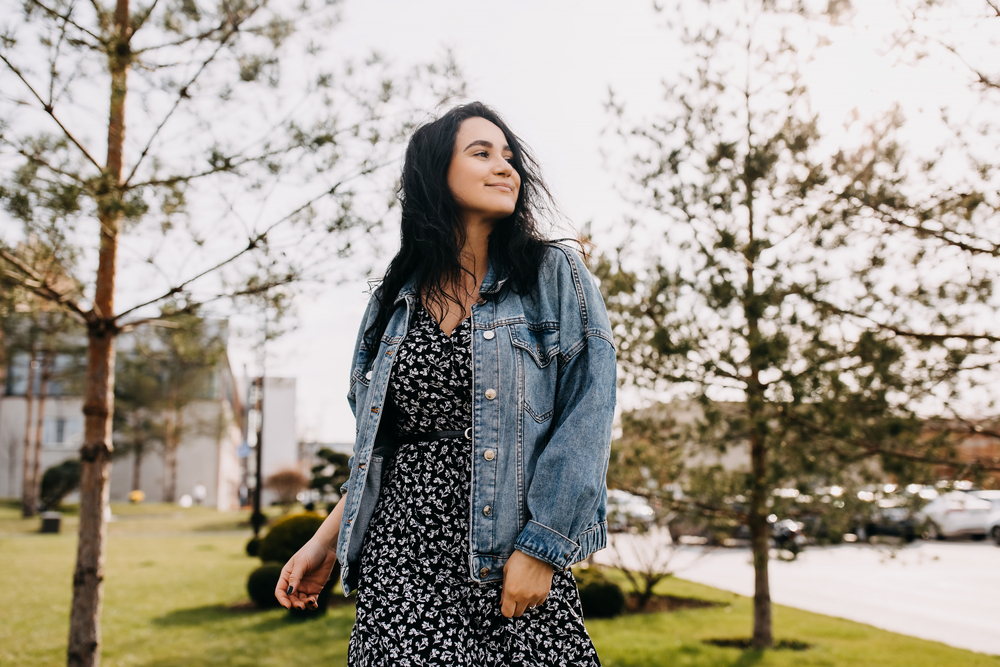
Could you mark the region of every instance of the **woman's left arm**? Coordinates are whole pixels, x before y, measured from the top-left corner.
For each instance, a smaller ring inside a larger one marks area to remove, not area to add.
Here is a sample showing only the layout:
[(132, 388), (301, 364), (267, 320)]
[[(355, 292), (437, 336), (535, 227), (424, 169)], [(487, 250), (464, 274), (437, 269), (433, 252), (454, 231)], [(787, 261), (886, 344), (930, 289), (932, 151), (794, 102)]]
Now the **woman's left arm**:
[[(550, 437), (537, 460), (525, 500), (531, 517), (514, 544), (516, 550), (504, 570), (504, 615), (508, 615), (509, 602), (514, 599), (513, 612), (520, 612), (520, 601), (539, 597), (540, 576), (547, 575), (542, 600), (547, 595), (553, 568), (564, 569), (578, 559), (580, 536), (595, 516), (606, 487), (606, 477), (616, 399), (617, 364), (610, 324), (601, 294), (593, 277), (575, 254), (566, 253), (570, 261), (561, 265), (556, 281), (562, 284), (559, 294), (573, 296), (560, 299), (560, 365)], [(521, 595), (509, 595), (521, 581), (536, 582)]]

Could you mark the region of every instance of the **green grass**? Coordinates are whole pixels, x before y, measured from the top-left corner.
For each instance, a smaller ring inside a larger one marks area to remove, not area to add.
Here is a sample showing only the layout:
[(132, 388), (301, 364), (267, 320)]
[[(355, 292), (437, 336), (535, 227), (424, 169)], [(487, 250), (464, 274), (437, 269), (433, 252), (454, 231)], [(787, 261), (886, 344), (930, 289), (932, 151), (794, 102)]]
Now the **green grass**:
[[(248, 611), (232, 607), (246, 600), (245, 580), (258, 561), (243, 554), (249, 530), (222, 532), (246, 521), (246, 515), (225, 515), (199, 508), (187, 510), (155, 505), (113, 506), (117, 520), (109, 526), (104, 612), (102, 665), (109, 667), (344, 665), (354, 613), (351, 605), (337, 606), (319, 620), (295, 621), (284, 610)], [(859, 624), (782, 607), (774, 609), (776, 638), (806, 641), (813, 647), (806, 651), (748, 652), (705, 645), (702, 639), (745, 637), (750, 632), (751, 600), (723, 591), (676, 579), (662, 583), (659, 593), (721, 601), (718, 607), (592, 621), (587, 624), (605, 666), (688, 666), (768, 667), (772, 666), (914, 667), (950, 665), (1000, 667), (1000, 657), (986, 656), (896, 634)], [(0, 510), (0, 587), (7, 594), (0, 610), (0, 664), (28, 667), (64, 664), (76, 536), (67, 526), (61, 535), (37, 535), (38, 520), (19, 520), (16, 505), (2, 504)]]

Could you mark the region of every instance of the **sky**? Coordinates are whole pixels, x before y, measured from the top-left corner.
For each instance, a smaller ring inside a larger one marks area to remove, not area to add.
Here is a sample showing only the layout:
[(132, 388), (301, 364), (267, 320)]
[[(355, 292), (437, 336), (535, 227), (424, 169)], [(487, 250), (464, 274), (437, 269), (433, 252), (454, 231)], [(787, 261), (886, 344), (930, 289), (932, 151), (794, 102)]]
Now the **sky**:
[[(450, 1), (395, 2), (383, 0), (345, 3), (342, 23), (332, 35), (339, 42), (336, 50), (353, 55), (375, 48), (397, 62), (431, 61), (450, 48), (467, 78), (469, 96), (495, 107), (534, 152), (563, 214), (578, 230), (588, 222), (612, 221), (620, 215), (613, 176), (601, 167), (601, 131), (607, 121), (603, 108), (610, 83), (636, 100), (651, 103), (659, 94), (658, 72), (648, 64), (653, 61), (670, 59), (671, 43), (649, 4), (636, 2), (602, 3), (569, 3), (509, 2), (501, 12), (491, 5)], [(298, 328), (267, 348), (267, 373), (297, 378), (299, 438), (329, 442), (354, 441), (354, 421), (346, 400), (351, 358), (358, 325), (367, 302), (367, 283), (361, 279), (298, 300)], [(244, 341), (234, 341), (231, 354), (235, 372), (240, 373), (244, 362), (252, 374), (257, 359)]]
[[(551, 236), (566, 236), (589, 227), (598, 249), (611, 246), (629, 210), (616, 190), (621, 177), (604, 157), (621, 146), (611, 137), (601, 135), (610, 122), (605, 106), (611, 88), (632, 119), (640, 119), (656, 110), (666, 81), (688, 64), (675, 33), (665, 26), (682, 18), (669, 10), (656, 12), (652, 0), (576, 0), (509, 0), (501, 5), (453, 0), (344, 0), (341, 23), (328, 33), (323, 58), (362, 58), (375, 49), (403, 69), (419, 62), (439, 61), (448, 48), (464, 73), (469, 97), (495, 107), (533, 151), (564, 218)], [(898, 101), (906, 111), (908, 136), (916, 146), (931, 147), (940, 139), (936, 113), (943, 102), (972, 107), (968, 70), (954, 59), (931, 57), (911, 66), (877, 53), (888, 33), (900, 26), (899, 6), (911, 0), (867, 0), (858, 3), (851, 23), (830, 32), (830, 43), (803, 70), (825, 135), (836, 137), (851, 114), (869, 117)], [(304, 440), (343, 442), (354, 440), (354, 419), (346, 402), (351, 357), (368, 290), (363, 263), (384, 269), (393, 252), (396, 231), (391, 222), (381, 237), (383, 249), (372, 259), (331, 260), (330, 273), (349, 278), (337, 284), (307, 285), (296, 304), (295, 328), (266, 346), (266, 374), (297, 379), (297, 435)], [(233, 319), (230, 358), (237, 376), (261, 372), (252, 329), (258, 323), (252, 313), (237, 313)], [(97, 147), (106, 135), (104, 91), (92, 103), (76, 99), (85, 112), (72, 119)], [(118, 298), (122, 304), (139, 303), (164, 290), (133, 273), (119, 283)], [(967, 18), (957, 13), (939, 26), (967, 46), (975, 36)], [(205, 263), (195, 254), (176, 253), (163, 259), (184, 277)], [(164, 139), (164, 152), (183, 145), (188, 127), (182, 124)], [(144, 249), (122, 240), (122, 256), (141, 266)], [(623, 389), (618, 405), (629, 408), (649, 399)], [(211, 232), (212, 213), (201, 209), (191, 216), (193, 222)], [(157, 114), (159, 99), (138, 100), (134, 93), (129, 104), (144, 104)], [(282, 76), (296, 76), (295, 63), (288, 63)], [(687, 2), (685, 11), (701, 11), (702, 3)], [(156, 252), (159, 239), (154, 232), (147, 240)], [(147, 127), (125, 137), (134, 143)], [(242, 132), (235, 121), (228, 131)]]
[[(534, 152), (567, 222), (579, 230), (590, 222), (597, 244), (612, 237), (626, 210), (615, 189), (616, 178), (601, 158), (610, 140), (601, 135), (609, 120), (604, 107), (611, 86), (630, 112), (640, 116), (654, 109), (661, 96), (663, 78), (677, 69), (680, 47), (664, 25), (671, 17), (654, 11), (651, 2), (506, 2), (501, 11), (496, 5), (442, 0), (407, 2), (388, 0), (348, 1), (344, 6), (342, 23), (331, 35), (334, 52), (349, 55), (376, 49), (398, 62), (430, 61), (450, 48), (467, 78), (469, 96), (496, 107)], [(908, 110), (911, 130), (931, 145), (939, 101), (969, 94), (964, 73), (953, 63), (928, 61), (915, 68), (897, 66), (876, 52), (888, 31), (900, 25), (894, 2), (866, 3), (852, 25), (838, 31), (831, 46), (806, 68), (815, 106), (830, 133), (835, 131), (854, 110), (868, 117), (900, 100)], [(267, 374), (297, 378), (299, 438), (343, 443), (354, 439), (354, 420), (345, 399), (357, 326), (367, 301), (367, 283), (361, 279), (305, 295), (298, 301), (298, 328), (267, 347)], [(232, 346), (233, 369), (239, 374), (244, 364), (253, 374), (256, 360), (245, 339)], [(624, 391), (619, 402), (626, 407), (640, 404), (643, 399)]]

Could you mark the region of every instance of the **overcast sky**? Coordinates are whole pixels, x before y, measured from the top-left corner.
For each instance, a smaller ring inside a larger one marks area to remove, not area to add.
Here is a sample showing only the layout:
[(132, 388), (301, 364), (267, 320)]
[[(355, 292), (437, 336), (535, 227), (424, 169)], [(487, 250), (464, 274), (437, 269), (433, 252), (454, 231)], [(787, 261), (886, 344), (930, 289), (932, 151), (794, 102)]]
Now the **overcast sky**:
[[(603, 107), (610, 85), (636, 115), (653, 108), (662, 91), (661, 80), (675, 69), (680, 48), (663, 25), (666, 18), (645, 1), (546, 2), (517, 0), (500, 5), (449, 0), (349, 0), (344, 6), (344, 21), (331, 35), (333, 53), (356, 56), (374, 48), (402, 64), (439, 59), (445, 47), (451, 48), (469, 83), (469, 96), (494, 106), (534, 151), (564, 214), (578, 228), (592, 221), (597, 243), (623, 216), (624, 207), (614, 190), (615, 176), (601, 165), (602, 130), (608, 120)], [(854, 107), (867, 116), (900, 99), (908, 108), (914, 132), (930, 133), (931, 124), (921, 125), (921, 113), (933, 117), (938, 101), (960, 95), (967, 85), (952, 63), (925, 62), (919, 70), (895, 67), (872, 50), (898, 19), (894, 2), (868, 2), (853, 28), (843, 30), (827, 53), (808, 68), (814, 102), (828, 128), (837, 127)], [(324, 441), (353, 441), (355, 424), (346, 402), (351, 352), (367, 297), (365, 281), (315, 291), (298, 302), (299, 327), (268, 348), (268, 374), (295, 377), (298, 382), (298, 427), (300, 437)], [(233, 341), (234, 370), (240, 374), (245, 363), (254, 374), (256, 361), (245, 341)]]

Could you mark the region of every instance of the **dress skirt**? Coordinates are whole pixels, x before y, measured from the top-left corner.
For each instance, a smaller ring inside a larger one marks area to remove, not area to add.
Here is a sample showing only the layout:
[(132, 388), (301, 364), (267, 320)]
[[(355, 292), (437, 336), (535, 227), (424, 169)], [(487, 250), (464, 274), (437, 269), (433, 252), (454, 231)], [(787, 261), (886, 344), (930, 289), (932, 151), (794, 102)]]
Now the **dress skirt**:
[[(348, 660), (350, 667), (496, 667), (512, 665), (547, 667), (589, 667), (601, 664), (584, 625), (577, 586), (570, 570), (555, 570), (550, 595), (540, 607), (526, 610), (521, 617), (507, 619), (500, 612), (501, 582), (477, 583), (470, 577), (469, 541), (472, 443), (463, 438), (444, 438), (400, 445), (384, 471), (380, 496), (367, 530), (360, 563), (356, 621), (351, 635)], [(397, 436), (465, 429), (471, 425), (471, 323), (467, 318), (447, 337), (424, 307), (418, 306), (407, 336), (397, 351), (387, 398)]]

